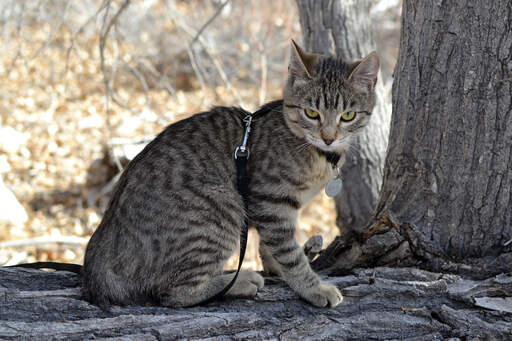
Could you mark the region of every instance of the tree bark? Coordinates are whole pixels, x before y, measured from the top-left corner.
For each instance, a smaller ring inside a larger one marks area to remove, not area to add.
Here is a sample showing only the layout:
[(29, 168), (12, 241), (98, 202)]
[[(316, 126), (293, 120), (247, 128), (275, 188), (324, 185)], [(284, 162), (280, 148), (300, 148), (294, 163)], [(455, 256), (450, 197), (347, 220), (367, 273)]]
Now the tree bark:
[(117, 340), (344, 340), (381, 340), (385, 339), (416, 340), (441, 340), (447, 338), (474, 340), (510, 340), (512, 336), (512, 302), (508, 296), (512, 296), (512, 276), (501, 275), (484, 281), (470, 281), (454, 275), (443, 275), (411, 268), (395, 269), (382, 267), (373, 269), (357, 269), (349, 276), (326, 279), (341, 290), (345, 298), (342, 304), (334, 308), (316, 308), (300, 300), (294, 292), (277, 279), (266, 278), (266, 285), (254, 299), (225, 300), (201, 307), (174, 309), (152, 306), (111, 307), (110, 311), (103, 311), (81, 299), (78, 279), (76, 274), (16, 268), (0, 268), (0, 340), (73, 340), (113, 338)]
[[(495, 257), (512, 249), (503, 245), (512, 238), (512, 90), (511, 73), (512, 29), (511, 24), (512, 6), (510, 1), (423, 1), (422, 5), (410, 0), (404, 3), (401, 43), (393, 91), (393, 112), (391, 138), (385, 169), (384, 183), (377, 211), (378, 216), (391, 216), (399, 225), (408, 224), (407, 229), (414, 234), (416, 246), (431, 255), (440, 255), (458, 261), (470, 258)], [(512, 270), (512, 260), (501, 268)]]
[[(356, 152), (348, 154), (342, 168), (343, 190), (336, 198), (337, 216), (337, 224), (343, 233), (348, 233), (347, 229), (351, 229), (361, 232), (367, 227), (369, 221), (373, 216), (382, 182), (383, 168), (386, 150), (390, 118), (390, 106), (386, 101), (386, 97), (382, 81), (377, 82), (377, 102), (369, 125), (364, 132), (354, 143)], [(309, 51), (325, 54), (334, 54), (348, 61), (353, 61), (364, 57), (375, 49), (371, 24), (369, 17), (369, 11), (372, 0), (339, 0), (331, 1), (297, 0), (304, 41), (305, 49)]]
[(503, 244), (512, 238), (512, 146), (512, 94), (510, 66), (512, 46), (512, 31), (510, 23), (512, 8), (510, 1), (425, 1), (421, 7), (412, 1), (404, 1), (404, 16), (400, 52), (393, 91), (393, 115), (391, 139), (395, 142), (390, 146), (385, 171), (385, 181), (379, 205), (378, 215), (391, 214), (400, 221), (410, 223), (436, 251), (456, 259), (494, 255), (503, 249)]
[(419, 264), (431, 270), (463, 273), (476, 277), (485, 277), (512, 270), (512, 30), (512, 5), (510, 1), (426, 1), (404, 0), (403, 5), (400, 49), (393, 87), (393, 113), (388, 151), (384, 172), (384, 180), (373, 225), (357, 239), (339, 241), (324, 252), (317, 267), (333, 267), (337, 272), (359, 265), (384, 264)]

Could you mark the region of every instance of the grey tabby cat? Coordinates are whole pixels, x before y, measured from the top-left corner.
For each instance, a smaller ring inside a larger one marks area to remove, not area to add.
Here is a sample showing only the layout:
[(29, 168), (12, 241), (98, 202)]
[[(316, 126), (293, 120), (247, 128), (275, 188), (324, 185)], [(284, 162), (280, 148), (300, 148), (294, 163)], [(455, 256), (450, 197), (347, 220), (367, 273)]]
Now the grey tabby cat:
[[(380, 63), (374, 51), (361, 61), (350, 64), (338, 59), (304, 52), (293, 41), (288, 78), (283, 94), (283, 104), (253, 121), (249, 138), (250, 157), (247, 168), (250, 183), (249, 212), (245, 212), (243, 200), (236, 187), (236, 172), (234, 150), (242, 141), (245, 127), (243, 119), (248, 113), (240, 108), (218, 107), (168, 126), (127, 167), (119, 181), (113, 197), (101, 223), (91, 238), (86, 250), (83, 274), (83, 288), (86, 299), (101, 306), (133, 304), (150, 300), (164, 306), (179, 307), (191, 306), (216, 294), (225, 287), (234, 274), (223, 274), (224, 264), (238, 247), (240, 228), (247, 213), (251, 225), (258, 230), (260, 237), (260, 252), (265, 270), (280, 275), (295, 292), (315, 306), (337, 306), (342, 300), (342, 295), (335, 286), (325, 283), (313, 272), (303, 251), (294, 238), (295, 227), (299, 209), (321, 190), (334, 175), (333, 167), (328, 160), (330, 155), (341, 156), (348, 151), (350, 140), (364, 128), (370, 118), (375, 99), (374, 88)], [(235, 297), (252, 297), (264, 284), (263, 278), (254, 271), (242, 271), (227, 295)]]

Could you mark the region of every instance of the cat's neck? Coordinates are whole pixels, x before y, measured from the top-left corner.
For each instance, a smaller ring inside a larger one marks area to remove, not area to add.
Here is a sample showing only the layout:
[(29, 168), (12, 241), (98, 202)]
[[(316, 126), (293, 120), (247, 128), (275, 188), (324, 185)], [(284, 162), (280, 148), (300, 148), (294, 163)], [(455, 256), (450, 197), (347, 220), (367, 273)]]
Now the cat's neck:
[(327, 161), (331, 164), (333, 168), (336, 168), (340, 160), (341, 156), (339, 153), (333, 152), (329, 152), (322, 150), (319, 148), (315, 148), (319, 155), (320, 155), (326, 158)]

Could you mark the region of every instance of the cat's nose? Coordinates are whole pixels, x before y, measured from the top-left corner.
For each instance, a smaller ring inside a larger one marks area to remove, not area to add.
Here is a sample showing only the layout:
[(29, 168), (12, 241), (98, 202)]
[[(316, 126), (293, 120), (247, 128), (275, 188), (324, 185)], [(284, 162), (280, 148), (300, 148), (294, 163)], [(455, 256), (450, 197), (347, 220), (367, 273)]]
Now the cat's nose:
[(331, 145), (334, 140), (335, 139), (331, 138), (323, 137), (323, 139), (326, 144), (327, 145)]

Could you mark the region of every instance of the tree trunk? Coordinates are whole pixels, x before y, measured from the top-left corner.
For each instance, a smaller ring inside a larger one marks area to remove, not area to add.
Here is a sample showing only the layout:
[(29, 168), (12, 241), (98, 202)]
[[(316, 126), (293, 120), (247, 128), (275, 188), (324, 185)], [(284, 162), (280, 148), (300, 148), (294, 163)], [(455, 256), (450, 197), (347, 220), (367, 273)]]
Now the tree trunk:
[(384, 181), (376, 213), (376, 223), (354, 243), (333, 246), (322, 256), (321, 267), (334, 266), (339, 271), (358, 265), (411, 263), (420, 262), (429, 269), (456, 272), (481, 277), (512, 270), (512, 65), (511, 57), (512, 45), (512, 6), (510, 0), (492, 1), (426, 1), (405, 0), (403, 5), (400, 49), (393, 88), (393, 112), (389, 145), (384, 172)]
[(199, 307), (179, 309), (151, 306), (112, 307), (107, 312), (82, 300), (77, 275), (66, 272), (47, 272), (39, 270), (12, 268), (0, 268), (0, 340), (82, 340), (86, 339), (145, 340), (373, 340), (392, 339), (426, 341), (453, 337), (470, 340), (510, 340), (512, 336), (512, 299), (494, 295), (512, 296), (512, 277), (503, 275), (484, 281), (470, 281), (454, 275), (445, 276), (412, 268), (404, 269), (380, 268), (355, 270), (351, 276), (326, 279), (330, 283), (339, 287), (345, 297), (343, 304), (329, 309), (315, 308), (298, 298), (296, 294), (279, 280), (267, 278), (265, 286), (254, 299), (228, 299)]
[[(427, 249), (429, 254), (437, 254), (459, 261), (469, 258), (494, 257), (504, 252), (510, 252), (512, 245), (504, 246), (512, 237), (512, 96), (511, 75), (512, 29), (511, 25), (512, 7), (510, 0), (492, 1), (424, 1), (421, 6), (411, 0), (406, 0), (403, 9), (404, 16), (399, 59), (393, 91), (393, 111), (391, 139), (394, 143), (389, 148), (385, 169), (385, 181), (378, 207), (378, 216), (391, 216), (401, 225), (408, 224), (408, 229), (415, 235), (417, 247)], [(510, 260), (503, 268), (512, 269)]]
[[(337, 223), (343, 233), (349, 233), (344, 229), (354, 229), (360, 232), (365, 228), (372, 217), (375, 209), (382, 180), (390, 117), (390, 106), (386, 102), (382, 80), (376, 84), (377, 102), (369, 125), (354, 144), (357, 153), (349, 153), (342, 168), (343, 190), (336, 198), (337, 216)], [(331, 1), (297, 0), (305, 47), (308, 51), (326, 54), (335, 54), (348, 61), (359, 60), (375, 49), (369, 13), (372, 0), (339, 0)]]

